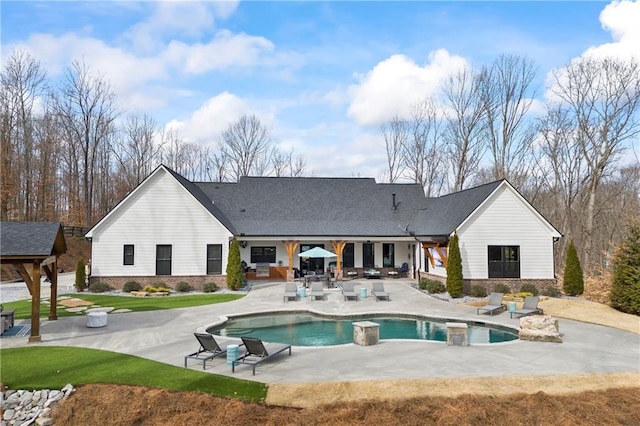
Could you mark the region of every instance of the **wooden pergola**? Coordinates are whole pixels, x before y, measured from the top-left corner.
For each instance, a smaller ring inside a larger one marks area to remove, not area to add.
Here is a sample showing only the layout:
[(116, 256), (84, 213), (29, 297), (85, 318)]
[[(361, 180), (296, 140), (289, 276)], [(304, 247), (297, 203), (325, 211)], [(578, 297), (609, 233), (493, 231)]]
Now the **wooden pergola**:
[(28, 342), (41, 342), (40, 334), (41, 274), (41, 268), (51, 282), (51, 298), (49, 320), (57, 320), (56, 302), (58, 286), (57, 265), (59, 256), (65, 253), (67, 249), (62, 226), (59, 222), (2, 222), (0, 226), (0, 258), (1, 264), (12, 264), (24, 281), (32, 297), (31, 322), (31, 332)]

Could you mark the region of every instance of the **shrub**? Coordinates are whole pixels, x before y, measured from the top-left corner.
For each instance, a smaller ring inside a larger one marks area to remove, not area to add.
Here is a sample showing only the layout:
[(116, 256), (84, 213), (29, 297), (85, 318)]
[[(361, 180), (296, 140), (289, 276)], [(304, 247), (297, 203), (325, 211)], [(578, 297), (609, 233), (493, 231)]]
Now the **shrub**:
[(520, 289), (520, 293), (529, 293), (534, 296), (537, 296), (539, 293), (539, 291), (535, 285), (530, 283), (525, 283), (521, 285)]
[(77, 291), (84, 291), (86, 284), (86, 277), (85, 264), (83, 258), (80, 258), (77, 263), (76, 271), (75, 276), (75, 286)]
[(112, 290), (112, 288), (109, 284), (102, 282), (96, 282), (91, 284), (90, 283), (89, 290), (92, 292), (97, 293), (101, 293), (106, 292)]
[(176, 291), (181, 292), (189, 292), (193, 290), (192, 286), (189, 283), (185, 282), (180, 282), (176, 285), (175, 289)]
[(503, 283), (497, 283), (494, 287), (494, 292), (506, 294), (511, 292), (511, 290), (509, 286)]
[(640, 220), (636, 220), (631, 226), (628, 234), (616, 250), (613, 259), (613, 281), (610, 296), (611, 306), (620, 311), (636, 315), (640, 315)]
[(209, 283), (205, 283), (203, 287), (203, 292), (205, 293), (209, 293), (214, 292), (218, 290), (218, 288), (216, 284), (212, 282), (207, 282)]
[(229, 250), (226, 272), (227, 276), (227, 287), (232, 290), (237, 290), (244, 286), (243, 271), (241, 261), (241, 257), (237, 239), (234, 238), (231, 243)]
[(542, 295), (550, 297), (557, 297), (561, 296), (561, 292), (560, 291), (557, 287), (553, 286), (548, 286), (542, 289), (541, 293)]
[(157, 289), (155, 287), (151, 286), (145, 286), (143, 290), (144, 291), (149, 293), (153, 293), (157, 292)]
[(447, 291), (451, 297), (456, 298), (461, 296), (463, 291), (463, 276), (462, 261), (459, 247), (458, 236), (454, 233), (449, 243), (448, 255), (446, 287)]
[(583, 274), (580, 263), (575, 246), (574, 245), (572, 240), (567, 248), (563, 280), (563, 288), (566, 295), (573, 296), (584, 294), (584, 283)]
[(469, 295), (473, 297), (486, 297), (487, 293), (486, 289), (482, 286), (478, 285), (472, 285), (470, 288)]
[(142, 288), (141, 284), (137, 282), (133, 281), (128, 281), (130, 282), (125, 283), (123, 287), (123, 292), (140, 291)]
[(423, 278), (420, 281), (419, 285), (422, 290), (426, 290), (427, 292), (432, 294), (437, 293), (442, 293), (446, 291), (444, 284), (442, 282), (435, 280)]
[(156, 292), (169, 292), (172, 290), (163, 282), (157, 282), (153, 285), (155, 288)]

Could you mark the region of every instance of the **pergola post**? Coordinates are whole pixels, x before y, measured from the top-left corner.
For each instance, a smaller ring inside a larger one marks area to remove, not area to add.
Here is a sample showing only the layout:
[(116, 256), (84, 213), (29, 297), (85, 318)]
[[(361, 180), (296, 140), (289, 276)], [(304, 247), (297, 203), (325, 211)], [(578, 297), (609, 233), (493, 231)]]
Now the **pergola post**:
[(283, 245), (284, 245), (288, 255), (287, 279), (288, 282), (294, 281), (295, 277), (294, 278), (293, 265), (294, 254), (299, 244), (299, 241), (287, 240), (289, 241), (282, 241)]
[(429, 250), (431, 248), (435, 249), (439, 255), (443, 263), (444, 267), (446, 267), (448, 263), (448, 253), (442, 249), (447, 248), (440, 243), (422, 242), (422, 247), (426, 254), (432, 267), (435, 267), (435, 263), (434, 259)]
[[(33, 262), (31, 280), (32, 284), (31, 288), (32, 292), (32, 302), (31, 325), (31, 332), (28, 343), (41, 342), (40, 329), (40, 295), (41, 291), (40, 265), (40, 260), (34, 260)], [(55, 301), (50, 302), (55, 304)]]

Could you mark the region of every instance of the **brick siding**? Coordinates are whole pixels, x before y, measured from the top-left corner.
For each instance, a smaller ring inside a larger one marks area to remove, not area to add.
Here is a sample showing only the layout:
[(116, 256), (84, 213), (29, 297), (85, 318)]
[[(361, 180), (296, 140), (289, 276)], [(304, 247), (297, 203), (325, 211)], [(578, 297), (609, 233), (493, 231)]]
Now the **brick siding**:
[(130, 276), (108, 277), (90, 276), (90, 284), (97, 282), (103, 282), (108, 284), (115, 289), (120, 290), (123, 288), (124, 284), (130, 281), (134, 281), (139, 283), (144, 287), (149, 285), (154, 286), (158, 283), (162, 283), (173, 290), (179, 282), (185, 282), (191, 285), (196, 291), (202, 291), (205, 283), (213, 282), (220, 288), (226, 288), (226, 275), (209, 275), (207, 276)]

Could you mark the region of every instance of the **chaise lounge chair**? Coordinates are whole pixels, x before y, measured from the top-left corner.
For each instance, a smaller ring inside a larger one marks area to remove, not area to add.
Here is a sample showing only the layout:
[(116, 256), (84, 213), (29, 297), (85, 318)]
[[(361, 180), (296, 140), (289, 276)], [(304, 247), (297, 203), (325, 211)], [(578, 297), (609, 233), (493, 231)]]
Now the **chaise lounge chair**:
[(294, 283), (288, 283), (290, 282), (286, 283), (285, 284), (284, 300), (285, 302), (292, 298), (296, 301), (298, 296), (297, 289), (297, 285)]
[(538, 313), (543, 314), (543, 310), (537, 306), (539, 301), (539, 296), (526, 296), (524, 299), (522, 308), (510, 313), (510, 317), (513, 318), (513, 315), (516, 314), (522, 316)]
[(376, 297), (376, 301), (385, 299), (389, 301), (390, 301), (390, 297), (388, 293), (384, 291), (384, 287), (382, 282), (374, 282), (372, 288), (372, 294)]
[(503, 293), (493, 292), (489, 296), (487, 305), (483, 306), (477, 308), (477, 314), (479, 315), (481, 311), (488, 311), (492, 317), (494, 312), (498, 312), (507, 308), (502, 302), (504, 294)]
[(349, 299), (350, 298), (355, 298), (356, 301), (358, 301), (358, 295), (354, 290), (354, 284), (351, 282), (344, 282), (342, 286), (342, 292), (345, 301)]
[(205, 333), (193, 333), (200, 344), (200, 348), (195, 352), (185, 356), (185, 367), (186, 369), (188, 359), (195, 359), (203, 362), (203, 370), (206, 369), (206, 362), (220, 355), (226, 354), (228, 344), (219, 345), (212, 334)]
[(253, 371), (253, 375), (255, 375), (256, 366), (282, 352), (288, 349), (289, 351), (289, 356), (291, 356), (291, 345), (287, 344), (271, 343), (263, 343), (261, 339), (252, 337), (241, 337), (242, 340), (246, 349), (245, 354), (232, 362), (232, 372), (235, 372), (235, 365), (244, 364), (252, 365)]
[(312, 301), (319, 297), (323, 299), (324, 301), (325, 295), (325, 294), (323, 290), (323, 283), (319, 281), (315, 281), (317, 282), (312, 282), (310, 296)]

